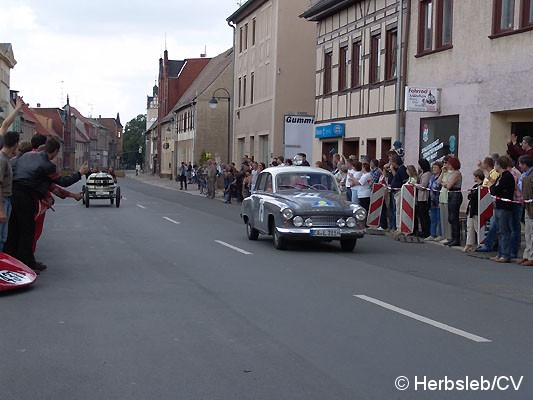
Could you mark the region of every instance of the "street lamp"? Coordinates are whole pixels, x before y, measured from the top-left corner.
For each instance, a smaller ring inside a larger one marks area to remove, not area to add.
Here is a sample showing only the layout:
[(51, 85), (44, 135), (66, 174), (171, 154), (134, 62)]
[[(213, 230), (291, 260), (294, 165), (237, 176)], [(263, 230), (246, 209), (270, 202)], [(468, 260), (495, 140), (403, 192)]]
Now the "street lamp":
[[(228, 102), (228, 116), (227, 120), (228, 128), (228, 158), (227, 163), (231, 162), (231, 130), (230, 126), (231, 118), (231, 97), (229, 91), (224, 88), (217, 88), (214, 92), (212, 97), (209, 101), (209, 105), (211, 109), (216, 109), (218, 105), (218, 100), (222, 99), (226, 99)], [(218, 90), (224, 91), (228, 96), (215, 96)]]

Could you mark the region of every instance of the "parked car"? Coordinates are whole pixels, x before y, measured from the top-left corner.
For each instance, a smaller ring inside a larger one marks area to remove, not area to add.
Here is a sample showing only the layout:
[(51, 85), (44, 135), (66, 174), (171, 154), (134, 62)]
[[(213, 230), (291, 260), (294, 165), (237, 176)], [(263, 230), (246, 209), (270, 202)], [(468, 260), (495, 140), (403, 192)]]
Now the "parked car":
[(292, 166), (267, 168), (259, 174), (253, 194), (242, 201), (241, 217), (246, 225), (248, 239), (257, 241), (259, 234), (272, 235), (275, 248), (282, 250), (286, 248), (289, 240), (305, 240), (326, 241), (339, 240), (343, 251), (352, 251), (356, 245), (357, 239), (363, 237), (366, 232), (366, 210), (358, 205), (348, 202), (341, 193), (333, 173), (323, 169), (313, 167)]

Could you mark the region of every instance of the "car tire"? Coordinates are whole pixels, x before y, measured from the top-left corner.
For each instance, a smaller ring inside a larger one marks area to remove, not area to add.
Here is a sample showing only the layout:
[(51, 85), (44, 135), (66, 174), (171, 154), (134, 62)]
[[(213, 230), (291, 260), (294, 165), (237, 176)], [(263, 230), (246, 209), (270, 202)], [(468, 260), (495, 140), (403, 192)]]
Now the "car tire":
[(248, 239), (254, 241), (258, 239), (259, 235), (259, 231), (251, 226), (251, 222), (250, 224), (249, 220), (246, 224), (247, 235)]
[(89, 208), (89, 192), (88, 188), (85, 188), (84, 197), (84, 203), (86, 208)]
[(357, 239), (343, 239), (345, 240), (340, 240), (340, 243), (342, 251), (347, 252), (352, 252), (354, 249), (356, 245), (357, 241)]
[(82, 204), (85, 204), (85, 198), (84, 194), (86, 189), (86, 187), (84, 184), (82, 187), (82, 194), (83, 192), (82, 200)]
[(121, 192), (120, 187), (117, 187), (115, 191), (116, 199), (115, 198), (116, 207), (119, 208), (121, 200)]
[(285, 250), (287, 247), (287, 240), (280, 235), (280, 234), (274, 226), (273, 228), (273, 243), (275, 248), (279, 250)]

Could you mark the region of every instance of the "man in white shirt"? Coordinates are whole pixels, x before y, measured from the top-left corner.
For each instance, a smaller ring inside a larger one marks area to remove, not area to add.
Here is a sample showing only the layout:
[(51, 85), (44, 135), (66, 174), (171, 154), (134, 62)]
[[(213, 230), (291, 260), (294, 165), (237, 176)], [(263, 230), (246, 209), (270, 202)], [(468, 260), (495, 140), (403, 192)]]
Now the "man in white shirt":
[(346, 188), (346, 196), (348, 201), (352, 201), (352, 192), (351, 188), (352, 184), (352, 181), (356, 172), (357, 172), (354, 167), (354, 163), (352, 159), (348, 159), (346, 163), (348, 169), (347, 172), (346, 180), (345, 184)]

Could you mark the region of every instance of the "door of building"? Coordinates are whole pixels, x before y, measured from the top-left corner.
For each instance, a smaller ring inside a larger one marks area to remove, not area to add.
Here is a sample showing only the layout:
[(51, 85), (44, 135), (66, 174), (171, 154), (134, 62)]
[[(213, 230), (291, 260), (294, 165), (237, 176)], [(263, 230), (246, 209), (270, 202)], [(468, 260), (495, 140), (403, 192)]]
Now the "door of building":
[(343, 144), (343, 154), (347, 159), (350, 155), (354, 155), (356, 156), (356, 160), (358, 160), (360, 152), (359, 149), (359, 140), (355, 140), (353, 141), (344, 141)]
[(376, 157), (376, 139), (368, 139), (367, 142), (367, 150), (366, 155), (371, 157), (373, 159), (377, 158)]

